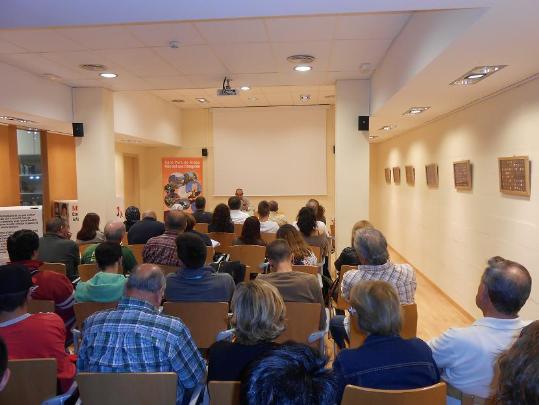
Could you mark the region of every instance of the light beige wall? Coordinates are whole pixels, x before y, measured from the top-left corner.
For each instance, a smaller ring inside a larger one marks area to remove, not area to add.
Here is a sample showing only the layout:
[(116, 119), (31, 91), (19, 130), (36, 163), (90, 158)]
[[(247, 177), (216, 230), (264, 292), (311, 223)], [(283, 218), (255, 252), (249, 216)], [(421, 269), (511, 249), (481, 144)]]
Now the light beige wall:
[[(140, 194), (141, 210), (152, 209), (162, 216), (163, 208), (162, 200), (163, 196), (161, 173), (161, 158), (166, 157), (194, 157), (201, 156), (201, 149), (207, 147), (210, 155), (203, 161), (203, 192), (208, 201), (207, 208), (211, 210), (219, 203), (226, 202), (226, 198), (220, 197), (213, 197), (214, 184), (213, 179), (213, 161), (212, 114), (211, 110), (205, 109), (195, 109), (191, 110), (182, 110), (181, 128), (182, 132), (182, 147), (145, 147), (122, 144), (116, 144), (117, 178), (128, 174), (120, 174), (118, 167), (124, 154), (138, 155), (140, 167), (139, 167), (141, 190)], [(328, 195), (322, 196), (277, 196), (252, 198), (251, 203), (256, 204), (263, 199), (274, 199), (279, 202), (281, 211), (287, 215), (290, 220), (294, 218), (298, 210), (311, 197), (317, 198), (326, 209), (326, 216), (328, 220), (334, 217), (334, 193), (335, 161), (333, 151), (335, 135), (335, 110), (331, 107), (328, 111), (327, 124), (327, 138), (326, 142), (327, 156), (327, 173)], [(117, 195), (122, 196), (124, 191), (117, 186)], [(274, 164), (284, 164), (276, 160)], [(231, 195), (236, 191), (231, 189)], [(273, 164), (269, 160), (267, 164)]]
[[(375, 225), (383, 231), (391, 245), (432, 280), (465, 309), (476, 316), (481, 315), (475, 306), (475, 293), (488, 257), (499, 255), (519, 262), (527, 267), (535, 281), (531, 297), (522, 313), (528, 319), (539, 319), (539, 171), (532, 169), (539, 155), (539, 81), (535, 80), (438, 121), (371, 147), (371, 217)], [(532, 163), (531, 198), (502, 195), (499, 190), (497, 157), (528, 154)], [(453, 183), (452, 162), (470, 159), (473, 165), (473, 191), (457, 192)], [(439, 166), (439, 188), (427, 189), (424, 165), (436, 162)], [(401, 185), (386, 185), (384, 178), (384, 167), (401, 166)], [(416, 169), (416, 183), (413, 187), (406, 185), (404, 165), (414, 165)]]

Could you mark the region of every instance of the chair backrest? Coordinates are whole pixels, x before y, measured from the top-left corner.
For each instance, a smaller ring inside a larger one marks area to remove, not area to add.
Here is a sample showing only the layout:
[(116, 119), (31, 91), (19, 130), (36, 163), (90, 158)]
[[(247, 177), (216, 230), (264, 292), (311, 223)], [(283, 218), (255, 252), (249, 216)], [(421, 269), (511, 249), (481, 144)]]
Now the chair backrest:
[(63, 263), (43, 263), (39, 268), (40, 270), (45, 271), (50, 271), (55, 272), (61, 274), (65, 276), (66, 274), (66, 265)]
[(354, 405), (358, 404), (381, 405), (391, 404), (394, 405), (415, 405), (419, 404), (438, 405), (446, 405), (446, 384), (442, 382), (431, 386), (423, 388), (407, 390), (386, 390), (372, 389), (348, 385), (346, 386), (341, 405)]
[(128, 247), (132, 252), (135, 257), (135, 258), (139, 264), (143, 263), (143, 257), (142, 253), (145, 245), (143, 244), (131, 244), (133, 245), (128, 245)]
[(321, 249), (319, 246), (315, 246), (311, 245), (309, 247), (316, 257), (319, 264), (321, 261)]
[(237, 237), (235, 233), (213, 232), (208, 234), (210, 238), (219, 242), (220, 246), (216, 247), (215, 250), (217, 252), (224, 253), (228, 253), (229, 248), (232, 246), (232, 243)]
[(201, 233), (207, 234), (208, 232), (208, 224), (206, 223), (196, 223), (193, 229)]
[(243, 224), (234, 224), (234, 232), (236, 236), (240, 236), (242, 232), (243, 226)]
[(166, 277), (169, 274), (177, 272), (178, 268), (177, 266), (165, 265), (160, 264), (156, 265), (159, 266), (163, 272)]
[(126, 404), (149, 405), (167, 405), (176, 403), (177, 374), (172, 372), (150, 372), (148, 373), (79, 373), (76, 378), (78, 384), (81, 402), (85, 405), (107, 405)]
[(198, 348), (205, 349), (209, 347), (216, 341), (216, 337), (219, 332), (228, 329), (228, 318), (229, 304), (226, 302), (165, 302), (163, 306), (163, 314), (178, 317), (188, 328)]
[(11, 371), (11, 376), (6, 387), (0, 394), (0, 405), (12, 405), (16, 404), (33, 405), (39, 405), (45, 400), (55, 396), (57, 391), (57, 372), (56, 359), (52, 358), (44, 359), (8, 360), (8, 367)]
[(116, 308), (118, 304), (117, 302), (104, 303), (96, 302), (82, 302), (74, 304), (74, 310), (77, 329), (81, 330), (83, 322), (90, 316), (96, 312)]
[(335, 308), (339, 309), (344, 311), (345, 310), (349, 308), (349, 303), (342, 297), (341, 292), (341, 285), (343, 277), (345, 273), (351, 270), (356, 270), (358, 266), (346, 265), (342, 265), (340, 271), (340, 277), (339, 284), (337, 287), (338, 294), (337, 298), (337, 302), (335, 304)]
[(32, 314), (41, 313), (54, 312), (55, 310), (55, 304), (53, 300), (42, 300), (30, 299), (28, 302), (28, 312)]
[(241, 383), (238, 381), (211, 381), (208, 383), (208, 387), (210, 399), (210, 405), (240, 405), (240, 387)]
[(274, 341), (281, 343), (291, 340), (302, 343), (308, 344), (308, 338), (310, 334), (319, 330), (321, 308), (321, 304), (317, 303), (286, 302), (286, 319), (285, 321), (286, 327), (285, 331)]
[(292, 265), (292, 270), (314, 275), (318, 275), (320, 271), (318, 266), (300, 265)]
[(84, 282), (90, 280), (99, 270), (96, 263), (92, 263), (90, 264), (82, 264), (78, 266), (78, 269), (80, 280)]
[(207, 255), (205, 263), (207, 265), (213, 262), (213, 258), (215, 254), (215, 249), (211, 246), (207, 246)]
[(122, 236), (122, 240), (121, 242), (122, 246), (127, 246), (128, 244), (128, 240), (127, 233), (126, 231), (123, 237)]
[(252, 245), (239, 245), (237, 246), (232, 246), (229, 248), (230, 258), (231, 261), (239, 261), (243, 264), (247, 265), (251, 267), (252, 271), (256, 271), (259, 267), (259, 265), (263, 263), (265, 259), (265, 253), (266, 249), (264, 246)]
[(276, 233), (263, 232), (262, 234), (261, 232), (261, 237), (266, 243), (268, 245), (276, 239)]

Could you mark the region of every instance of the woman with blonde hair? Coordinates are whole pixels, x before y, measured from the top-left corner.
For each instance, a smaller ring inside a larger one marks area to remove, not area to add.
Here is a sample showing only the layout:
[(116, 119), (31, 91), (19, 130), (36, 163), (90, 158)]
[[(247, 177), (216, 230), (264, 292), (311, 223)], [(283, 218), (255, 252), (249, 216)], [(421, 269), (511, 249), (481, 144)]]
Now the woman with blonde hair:
[(232, 298), (231, 307), (232, 315), (231, 322), (235, 337), (233, 342), (221, 341), (215, 343), (208, 349), (208, 380), (229, 381), (239, 381), (243, 371), (250, 362), (274, 348), (277, 344), (273, 342), (283, 331), (285, 327), (284, 323), (286, 314), (286, 308), (282, 297), (277, 289), (267, 281), (255, 280), (239, 284), (236, 289)]
[(293, 225), (285, 224), (277, 230), (276, 237), (278, 239), (283, 239), (288, 242), (292, 255), (292, 265), (317, 265), (318, 260), (309, 246), (305, 241), (300, 233)]

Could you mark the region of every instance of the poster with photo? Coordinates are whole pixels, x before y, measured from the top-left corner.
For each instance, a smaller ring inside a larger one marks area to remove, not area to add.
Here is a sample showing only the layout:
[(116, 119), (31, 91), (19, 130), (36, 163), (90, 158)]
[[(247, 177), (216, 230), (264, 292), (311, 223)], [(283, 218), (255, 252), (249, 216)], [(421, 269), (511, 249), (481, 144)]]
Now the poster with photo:
[(70, 229), (71, 235), (76, 235), (80, 229), (82, 225), (82, 220), (80, 217), (78, 200), (54, 200), (53, 203), (53, 215), (62, 217), (68, 222)]
[(7, 238), (13, 233), (22, 229), (28, 229), (37, 233), (40, 237), (43, 236), (42, 206), (15, 206), (13, 207), (0, 207), (0, 264), (4, 264), (10, 260), (7, 251)]
[(202, 192), (203, 173), (202, 171), (203, 159), (199, 157), (189, 158), (173, 157), (175, 158), (162, 158), (163, 203), (166, 210), (175, 209), (179, 209), (191, 211), (194, 206), (194, 201)]

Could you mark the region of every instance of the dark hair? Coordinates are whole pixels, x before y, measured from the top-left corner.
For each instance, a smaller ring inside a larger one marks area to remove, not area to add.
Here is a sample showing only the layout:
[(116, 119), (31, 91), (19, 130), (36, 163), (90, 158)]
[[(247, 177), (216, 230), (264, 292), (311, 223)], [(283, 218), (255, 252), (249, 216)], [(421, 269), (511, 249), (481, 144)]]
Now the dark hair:
[(317, 227), (317, 222), (315, 214), (312, 209), (307, 207), (300, 208), (297, 218), (297, 225), (300, 231), (304, 236), (309, 237)]
[(319, 205), (317, 210), (316, 213), (316, 219), (321, 222), (326, 223), (325, 210), (325, 208), (321, 205)]
[(98, 214), (94, 213), (89, 213), (84, 217), (80, 231), (76, 235), (77, 239), (83, 241), (87, 241), (91, 240), (95, 238), (98, 230), (99, 230), (100, 218)]
[(527, 300), (530, 294), (532, 281), (531, 277), (527, 269), (519, 263), (499, 258), (495, 260), (491, 258), (488, 266), (485, 270), (482, 277), (482, 281), (487, 290), (490, 301), (496, 310), (506, 315), (516, 316)]
[(2, 379), (7, 369), (8, 361), (8, 356), (7, 347), (3, 339), (0, 336), (0, 380)]
[(32, 259), (33, 254), (39, 249), (39, 236), (33, 231), (25, 229), (15, 232), (7, 238), (7, 249), (10, 261), (13, 262)]
[(278, 202), (274, 200), (270, 200), (272, 201), (269, 201), (269, 208), (271, 212), (277, 212), (279, 208)]
[(500, 355), (497, 364), (499, 372), (499, 376), (495, 396), (495, 403), (506, 405), (535, 404), (539, 404), (539, 321), (535, 321), (523, 329), (519, 337), (514, 343), (512, 347)]
[(269, 216), (270, 210), (270, 206), (268, 202), (269, 201), (263, 200), (259, 202), (257, 211), (260, 217), (265, 217)]
[(265, 244), (261, 237), (260, 228), (260, 221), (254, 216), (247, 217), (243, 225), (241, 235), (238, 239), (245, 245), (260, 245), (264, 246)]
[(287, 343), (268, 352), (262, 357), (250, 364), (242, 380), (240, 394), (242, 405), (334, 405), (337, 393), (337, 384), (335, 376), (330, 369), (325, 368), (326, 358), (320, 356), (318, 352), (307, 345), (296, 343)]
[(228, 206), (221, 203), (216, 206), (213, 213), (212, 217), (211, 224), (215, 232), (227, 232), (232, 222), (230, 214), (230, 210)]
[(204, 266), (207, 255), (207, 249), (203, 240), (197, 235), (190, 233), (184, 233), (179, 235), (176, 239), (177, 255), (186, 268), (192, 269), (196, 269)]
[(378, 229), (366, 227), (357, 231), (354, 243), (354, 247), (359, 256), (369, 265), (384, 265), (389, 259), (389, 254), (387, 248), (387, 242), (383, 234)]
[(187, 223), (186, 214), (181, 211), (175, 210), (171, 210), (166, 217), (165, 222), (166, 229), (168, 230), (185, 231)]
[(46, 223), (46, 232), (49, 233), (56, 233), (60, 232), (63, 228), (67, 226), (67, 221), (63, 218), (59, 216), (57, 216), (50, 218)]
[(139, 221), (141, 217), (140, 212), (140, 211), (137, 207), (133, 206), (129, 206), (125, 211), (125, 215), (126, 221), (130, 222), (134, 222)]
[(280, 263), (284, 261), (289, 259), (292, 255), (290, 247), (287, 241), (283, 239), (276, 239), (269, 244), (266, 248), (266, 256), (269, 261), (276, 263)]
[(186, 213), (186, 223), (185, 232), (188, 232), (193, 230), (195, 225), (197, 223), (195, 218), (192, 214)]
[(240, 198), (236, 196), (233, 196), (228, 199), (228, 205), (231, 210), (239, 210), (241, 207), (241, 200)]
[[(18, 308), (22, 307), (26, 301), (29, 290), (29, 286), (28, 288), (22, 291), (18, 291), (13, 293), (0, 294), (0, 312), (11, 312)], [(21, 274), (21, 278), (24, 277), (28, 278), (29, 285), (31, 285), (31, 277), (28, 269), (24, 266), (20, 264), (9, 264), (0, 266), (0, 271), (5, 271), (24, 272), (28, 274), (22, 275)]]
[(103, 270), (108, 267), (118, 262), (122, 256), (122, 250), (121, 245), (116, 242), (103, 242), (98, 245), (95, 250), (95, 258), (99, 269)]
[(202, 210), (204, 209), (206, 205), (206, 201), (205, 197), (202, 196), (198, 196), (195, 200), (195, 206), (197, 210)]

